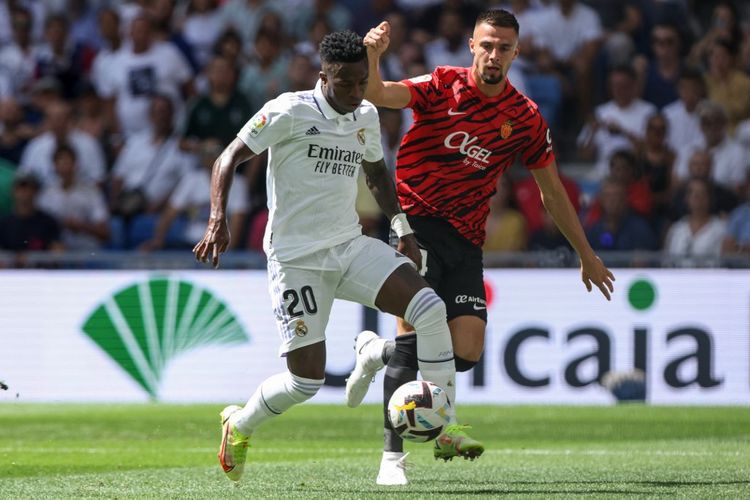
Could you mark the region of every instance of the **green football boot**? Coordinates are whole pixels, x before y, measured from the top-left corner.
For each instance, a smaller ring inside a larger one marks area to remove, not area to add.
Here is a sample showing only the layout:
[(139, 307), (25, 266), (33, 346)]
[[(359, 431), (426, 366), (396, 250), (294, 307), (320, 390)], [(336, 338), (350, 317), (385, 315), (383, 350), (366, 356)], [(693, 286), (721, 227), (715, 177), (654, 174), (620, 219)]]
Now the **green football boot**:
[(220, 414), (222, 427), (222, 439), (218, 457), (223, 470), (228, 478), (233, 481), (239, 481), (243, 473), (250, 436), (242, 435), (229, 420), (230, 416), (242, 408), (236, 405), (226, 406)]
[(445, 431), (435, 440), (434, 455), (435, 459), (451, 460), (455, 457), (461, 456), (465, 459), (469, 459), (473, 460), (481, 455), (484, 451), (484, 446), (479, 442), (467, 435), (465, 431), (469, 426), (453, 424), (446, 427)]

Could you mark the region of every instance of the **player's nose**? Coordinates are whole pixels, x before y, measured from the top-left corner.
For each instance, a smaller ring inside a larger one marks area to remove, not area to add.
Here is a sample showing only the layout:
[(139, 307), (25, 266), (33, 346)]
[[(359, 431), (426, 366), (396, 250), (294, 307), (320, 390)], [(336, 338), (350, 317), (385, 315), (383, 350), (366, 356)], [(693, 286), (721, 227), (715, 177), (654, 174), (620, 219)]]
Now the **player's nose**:
[(358, 85), (355, 85), (350, 92), (349, 97), (350, 102), (355, 103), (360, 103), (364, 98), (366, 87)]

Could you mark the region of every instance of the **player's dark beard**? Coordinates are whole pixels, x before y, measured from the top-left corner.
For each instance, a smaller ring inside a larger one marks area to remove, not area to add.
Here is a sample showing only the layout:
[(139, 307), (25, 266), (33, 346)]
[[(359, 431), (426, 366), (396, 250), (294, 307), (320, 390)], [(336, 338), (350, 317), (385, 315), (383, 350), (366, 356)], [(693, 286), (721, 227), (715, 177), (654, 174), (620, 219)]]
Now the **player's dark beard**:
[(491, 77), (485, 74), (482, 74), (481, 77), (482, 81), (486, 84), (492, 85), (499, 84), (503, 79), (505, 75), (504, 74), (501, 70), (497, 77)]

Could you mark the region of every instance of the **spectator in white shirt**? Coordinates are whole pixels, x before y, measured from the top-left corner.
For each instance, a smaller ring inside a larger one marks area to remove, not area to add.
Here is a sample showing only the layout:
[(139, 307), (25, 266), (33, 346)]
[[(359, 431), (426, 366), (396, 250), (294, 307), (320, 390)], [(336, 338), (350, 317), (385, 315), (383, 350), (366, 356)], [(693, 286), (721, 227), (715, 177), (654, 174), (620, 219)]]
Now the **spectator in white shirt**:
[(221, 6), (221, 14), (223, 23), (225, 27), (230, 27), (239, 33), (242, 39), (244, 49), (248, 51), (252, 49), (263, 14), (269, 10), (275, 10), (274, 2), (266, 0), (228, 0)]
[(255, 47), (256, 59), (243, 68), (238, 84), (239, 90), (244, 93), (250, 102), (253, 112), (259, 110), (264, 103), (281, 93), (285, 92), (288, 81), (287, 75), (290, 57), (278, 43), (278, 34), (269, 30), (262, 29), (257, 33)]
[(655, 106), (639, 98), (637, 94), (636, 73), (631, 66), (621, 66), (613, 69), (609, 75), (609, 85), (612, 99), (596, 108), (594, 114), (594, 119), (584, 127), (578, 138), (579, 154), (583, 159), (595, 159), (595, 166), (591, 174), (592, 179), (598, 181), (607, 175), (609, 168), (609, 161), (613, 152), (619, 149), (631, 150), (643, 137), (649, 117), (657, 111)]
[(110, 238), (109, 215), (103, 194), (97, 186), (89, 182), (81, 181), (77, 176), (77, 160), (75, 150), (67, 144), (61, 144), (56, 149), (53, 156), (57, 181), (44, 188), (37, 200), (39, 208), (56, 218), (62, 229), (61, 240), (67, 249), (76, 250), (98, 249)]
[(100, 145), (94, 137), (74, 127), (72, 119), (72, 110), (70, 104), (63, 101), (55, 101), (46, 108), (45, 126), (46, 131), (29, 142), (24, 151), (20, 163), (20, 170), (35, 175), (45, 187), (56, 180), (57, 176), (54, 170), (53, 155), (58, 145), (65, 143), (69, 144), (74, 150), (79, 161), (79, 177), (84, 181), (99, 184), (104, 181), (105, 171), (105, 163), (104, 154)]
[(707, 149), (711, 155), (713, 162), (712, 178), (718, 184), (735, 192), (739, 192), (743, 185), (748, 172), (750, 160), (745, 150), (739, 142), (728, 134), (728, 117), (726, 112), (720, 104), (707, 100), (701, 102), (697, 108), (702, 133), (692, 144), (682, 145), (678, 150), (678, 156), (676, 174), (679, 181), (688, 178), (688, 162), (693, 152), (699, 149)]
[(544, 10), (544, 14), (539, 16), (538, 25), (534, 30), (535, 52), (534, 59), (542, 72), (556, 71), (568, 83), (565, 87), (570, 89), (577, 101), (581, 116), (586, 116), (591, 112), (593, 91), (592, 82), (594, 60), (600, 48), (604, 35), (598, 13), (578, 0), (557, 0)]
[(539, 20), (540, 24), (535, 31), (538, 46), (550, 51), (557, 62), (574, 65), (579, 57), (584, 56), (583, 52), (595, 52), (603, 33), (600, 19), (595, 10), (576, 0), (556, 0), (546, 10), (544, 16)]
[(30, 11), (20, 6), (10, 8), (11, 23), (13, 36), (13, 41), (5, 46), (0, 45), (0, 75), (6, 80), (7, 86), (4, 93), (5, 97), (14, 97), (22, 100), (30, 90), (35, 77), (37, 46), (33, 43), (32, 32), (33, 19)]
[(713, 179), (713, 160), (711, 154), (704, 149), (698, 149), (693, 152), (689, 160), (689, 179), (676, 186), (671, 203), (670, 216), (673, 220), (677, 220), (688, 214), (688, 180), (697, 178), (704, 180), (708, 183), (711, 201), (710, 212), (724, 218), (738, 205), (738, 199), (735, 193), (716, 183)]
[(516, 16), (520, 31), (519, 45), (520, 53), (509, 70), (508, 77), (515, 88), (532, 99), (537, 105), (553, 132), (558, 124), (558, 115), (563, 96), (561, 79), (554, 69), (549, 67), (544, 69), (538, 67), (534, 58), (536, 56), (534, 47), (538, 45), (536, 41), (539, 27), (546, 11), (531, 0), (511, 0), (506, 8)]
[(203, 68), (210, 60), (213, 48), (223, 30), (225, 23), (223, 19), (216, 0), (189, 0), (187, 10), (182, 29), (183, 36), (190, 46), (198, 63), (199, 67)]
[(696, 110), (699, 103), (706, 95), (706, 88), (702, 73), (698, 69), (684, 68), (680, 75), (677, 86), (677, 91), (679, 99), (663, 108), (663, 113), (668, 122), (668, 131), (667, 142), (674, 152), (688, 144), (693, 143), (701, 134), (699, 119)]
[(92, 64), (90, 79), (96, 90), (100, 96), (106, 96), (108, 89), (107, 82), (111, 75), (115, 70), (119, 53), (122, 43), (119, 14), (116, 10), (109, 8), (103, 8), (98, 15), (98, 22), (99, 32), (102, 39), (102, 46), (99, 50)]
[(151, 126), (128, 139), (114, 166), (110, 197), (112, 212), (128, 219), (143, 213), (154, 213), (160, 211), (186, 170), (189, 159), (179, 150), (178, 139), (173, 132), (173, 104), (168, 96), (157, 95), (151, 100), (149, 117)]
[(431, 70), (438, 66), (461, 66), (466, 67), (471, 66), (473, 57), (469, 49), (468, 38), (462, 17), (457, 10), (446, 9), (442, 12), (438, 24), (439, 36), (434, 40), (426, 44), (424, 48), (424, 55), (427, 66)]
[(126, 138), (143, 129), (144, 125), (148, 123), (149, 105), (152, 97), (157, 94), (165, 94), (171, 98), (178, 114), (182, 111), (183, 96), (191, 94), (192, 84), (192, 70), (183, 55), (171, 43), (154, 41), (152, 21), (146, 14), (139, 14), (132, 22), (130, 28), (131, 41), (121, 48), (108, 79), (100, 83), (100, 89), (103, 97), (110, 99), (110, 105), (114, 107), (120, 129)]
[(691, 265), (693, 261), (689, 258), (702, 257), (718, 257), (721, 253), (722, 244), (726, 231), (726, 223), (721, 219), (711, 214), (710, 208), (711, 204), (710, 188), (706, 180), (694, 178), (689, 181), (687, 193), (688, 214), (673, 225), (668, 232), (664, 251), (671, 256), (685, 257), (681, 265)]

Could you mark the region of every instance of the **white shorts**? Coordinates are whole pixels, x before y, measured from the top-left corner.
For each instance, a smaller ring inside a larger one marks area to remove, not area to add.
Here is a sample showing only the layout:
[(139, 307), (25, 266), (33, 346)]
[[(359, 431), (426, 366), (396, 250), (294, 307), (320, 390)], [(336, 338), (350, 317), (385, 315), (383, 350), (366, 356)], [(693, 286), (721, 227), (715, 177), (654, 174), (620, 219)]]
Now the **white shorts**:
[(411, 260), (380, 240), (362, 235), (342, 244), (287, 262), (267, 261), (269, 290), (282, 344), (278, 352), (283, 356), (290, 351), (325, 340), (325, 332), (334, 298), (343, 299), (375, 308), (375, 300), (385, 280), (399, 267), (407, 263), (414, 265)]

